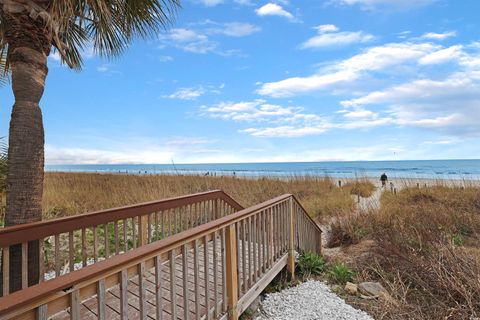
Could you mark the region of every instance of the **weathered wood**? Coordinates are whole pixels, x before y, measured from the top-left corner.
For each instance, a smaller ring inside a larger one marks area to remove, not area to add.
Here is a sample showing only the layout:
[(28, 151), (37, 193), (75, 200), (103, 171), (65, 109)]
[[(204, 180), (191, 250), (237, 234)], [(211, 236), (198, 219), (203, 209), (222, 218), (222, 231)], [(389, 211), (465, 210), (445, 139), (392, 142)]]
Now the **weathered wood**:
[(69, 234), (69, 270), (70, 272), (74, 271), (75, 257), (75, 248), (74, 239), (74, 235), (73, 231), (70, 231)]
[(83, 267), (87, 266), (87, 242), (86, 229), (84, 228), (82, 228), (81, 233), (81, 249), (82, 261), (82, 265)]
[(21, 275), (22, 289), (24, 289), (28, 287), (28, 243), (24, 242), (21, 246), (22, 253), (21, 258)]
[(39, 306), (36, 311), (36, 320), (47, 320), (48, 318), (48, 305), (46, 304)]
[(162, 269), (161, 271), (162, 266), (161, 257), (156, 255), (155, 260), (155, 290), (156, 312), (156, 319), (158, 320), (162, 320), (163, 318), (163, 299), (162, 294), (163, 296), (162, 279)]
[(138, 265), (138, 269), (139, 297), (139, 305), (140, 313), (139, 315), (141, 320), (147, 320), (146, 299), (145, 277), (145, 266), (144, 262), (142, 262)]
[(235, 226), (231, 225), (226, 228), (225, 242), (226, 258), (226, 282), (228, 302), (228, 314), (229, 320), (238, 320), (239, 314), (237, 309), (238, 295), (238, 291), (237, 256), (237, 240)]
[(97, 262), (98, 256), (97, 257), (98, 253), (97, 244), (98, 246), (97, 239), (97, 229), (95, 225), (92, 229), (93, 235), (93, 256), (94, 262)]
[(60, 245), (59, 234), (56, 234), (54, 237), (54, 244), (55, 250), (54, 255), (55, 273), (55, 274), (57, 278), (60, 274)]
[(295, 249), (294, 240), (295, 232), (294, 228), (293, 199), (292, 197), (289, 202), (289, 224), (288, 222), (289, 229), (289, 233), (288, 260), (287, 266), (291, 279), (295, 278)]
[(118, 225), (118, 221), (114, 221), (114, 239), (115, 251), (115, 255), (118, 255), (119, 253), (119, 236)]
[[(104, 280), (109, 298), (105, 297), (105, 307), (114, 312), (121, 311), (123, 319), (139, 317), (137, 311), (160, 318), (162, 314), (176, 318), (193, 318), (201, 314), (207, 318), (222, 318), (222, 302), (226, 304), (232, 318), (238, 317), (241, 308), (238, 307), (238, 289), (240, 284), (249, 286), (241, 298), (249, 297), (251, 291), (259, 290), (258, 285), (266, 277), (260, 273), (260, 265), (270, 257), (274, 267), (284, 257), (286, 263), (291, 245), (289, 224), (285, 222), (291, 218), (287, 209), (288, 197), (279, 197), (264, 204), (250, 208), (228, 217), (221, 218), (189, 231), (151, 244), (121, 255), (115, 255), (103, 262), (47, 282), (39, 291), (25, 290), (25, 296), (14, 295), (20, 302), (18, 311), (12, 308), (13, 297), (0, 300), (0, 319), (6, 313), (20, 315), (25, 313), (25, 319), (31, 319), (27, 315), (34, 314), (35, 308), (46, 303), (51, 314), (55, 314), (69, 306), (71, 298), (70, 283), (75, 284), (75, 288), (79, 293), (79, 301), (85, 301), (79, 308), (81, 317), (95, 317), (91, 313), (99, 315), (97, 302), (92, 305), (91, 297), (95, 297), (97, 281)], [(297, 215), (303, 215), (299, 221), (303, 226), (305, 240), (304, 247), (315, 248), (319, 232), (305, 213), (299, 210)], [(176, 223), (171, 224), (173, 234), (190, 226), (189, 208), (184, 206), (171, 214), (180, 214)], [(157, 299), (158, 288), (162, 275), (158, 276), (162, 267), (155, 257), (169, 259), (170, 266), (164, 274), (165, 288), (171, 288)], [(209, 220), (217, 217), (214, 200), (210, 199), (203, 203), (202, 218)], [(159, 269), (155, 276), (148, 280), (149, 270), (157, 265)], [(248, 269), (239, 277), (238, 267), (240, 260), (242, 265)], [(198, 255), (197, 239), (201, 240), (203, 255)], [(270, 255), (263, 255), (270, 245), (275, 246)], [(195, 260), (202, 265), (195, 273)], [(229, 240), (234, 240), (230, 245), (230, 254), (227, 249)], [(245, 250), (245, 254), (239, 259), (238, 253)], [(235, 264), (232, 269), (231, 257), (235, 258)], [(277, 237), (270, 239), (271, 233), (277, 233)], [(265, 269), (269, 275), (273, 265)], [(176, 254), (183, 254), (182, 258), (175, 259)], [(160, 310), (154, 311), (157, 304), (161, 305)], [(193, 250), (193, 258), (189, 255), (188, 250)], [(233, 211), (227, 205), (225, 211)], [(193, 268), (193, 275), (189, 272), (189, 268)], [(219, 246), (219, 233), (222, 239)], [(235, 238), (240, 235), (240, 242)], [(201, 284), (197, 290), (197, 283)], [(221, 252), (221, 258), (217, 255)]]
[(5, 247), (4, 249), (3, 247), (3, 255), (2, 259), (3, 269), (2, 271), (3, 275), (3, 280), (2, 278), (3, 284), (3, 296), (7, 296), (9, 293), (9, 287), (10, 279), (9, 272), (10, 258), (9, 247)]
[(198, 315), (200, 314), (200, 289), (199, 268), (199, 253), (198, 242), (195, 238), (194, 243), (194, 266), (193, 264), (194, 272), (194, 282), (195, 290), (194, 288), (195, 302), (195, 314)]
[(175, 250), (171, 250), (169, 253), (170, 276), (170, 295), (171, 307), (171, 311), (172, 319), (176, 320), (177, 318), (177, 314), (176, 293), (176, 278), (175, 257)]
[(182, 247), (182, 255), (183, 287), (183, 298), (184, 320), (189, 320), (189, 304), (188, 299), (189, 301), (188, 282), (188, 252), (187, 248), (184, 244)]
[(121, 271), (120, 276), (120, 316), (122, 320), (127, 320), (128, 318), (128, 280), (127, 269), (126, 271), (125, 269)]
[(106, 260), (110, 255), (109, 237), (108, 223), (104, 224), (104, 256)]
[(105, 300), (105, 281), (104, 279), (100, 279), (97, 283), (97, 313), (98, 319), (102, 320), (106, 319)]
[(74, 289), (70, 294), (70, 302), (71, 306), (70, 311), (71, 319), (74, 320), (81, 320), (80, 313), (81, 304), (80, 302), (79, 291), (78, 289)]
[(211, 319), (209, 309), (210, 311), (210, 299), (209, 294), (210, 296), (209, 281), (209, 258), (208, 243), (208, 239), (206, 236), (203, 238), (204, 256), (204, 277), (205, 299), (206, 317), (208, 320)]

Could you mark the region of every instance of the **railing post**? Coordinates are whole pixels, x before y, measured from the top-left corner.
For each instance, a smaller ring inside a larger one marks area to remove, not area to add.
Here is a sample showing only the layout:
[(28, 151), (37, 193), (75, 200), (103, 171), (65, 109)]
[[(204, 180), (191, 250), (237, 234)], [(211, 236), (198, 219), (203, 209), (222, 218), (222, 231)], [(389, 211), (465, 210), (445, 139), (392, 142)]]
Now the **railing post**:
[(139, 217), (139, 235), (138, 233), (139, 239), (139, 245), (137, 246), (142, 246), (146, 245), (148, 240), (147, 233), (148, 233), (147, 226), (148, 217), (147, 215), (143, 215)]
[(226, 280), (228, 303), (228, 320), (238, 320), (239, 317), (237, 308), (238, 296), (238, 285), (237, 262), (237, 241), (236, 236), (235, 223), (226, 227), (225, 249), (226, 251)]
[(293, 279), (295, 278), (295, 254), (294, 237), (295, 233), (294, 226), (294, 219), (293, 200), (293, 196), (290, 197), (289, 206), (289, 238), (288, 259), (288, 271), (292, 280)]

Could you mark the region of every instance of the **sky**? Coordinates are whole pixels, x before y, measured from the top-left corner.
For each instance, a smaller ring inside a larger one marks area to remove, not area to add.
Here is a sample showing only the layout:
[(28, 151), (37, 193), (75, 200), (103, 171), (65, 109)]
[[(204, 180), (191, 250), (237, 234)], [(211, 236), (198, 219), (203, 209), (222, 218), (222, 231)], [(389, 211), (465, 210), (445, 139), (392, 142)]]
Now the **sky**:
[[(174, 22), (167, 30), (148, 40), (136, 39), (120, 58), (111, 60), (98, 57), (91, 47), (84, 50), (85, 65), (80, 73), (61, 65), (57, 52), (48, 58), (49, 72), (42, 106), (46, 136), (46, 164), (197, 163), (441, 159), (479, 159), (480, 146), (480, 0), (466, 0), (183, 0)], [(9, 86), (0, 87), (0, 136), (7, 136), (13, 97)]]

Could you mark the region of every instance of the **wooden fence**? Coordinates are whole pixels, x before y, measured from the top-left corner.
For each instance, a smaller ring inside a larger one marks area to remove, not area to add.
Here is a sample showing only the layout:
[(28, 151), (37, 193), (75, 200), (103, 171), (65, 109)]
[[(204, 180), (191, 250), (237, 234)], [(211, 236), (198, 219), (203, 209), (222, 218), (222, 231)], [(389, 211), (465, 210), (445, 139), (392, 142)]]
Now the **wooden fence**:
[[(163, 206), (143, 210), (133, 209), (127, 218), (147, 216), (147, 233), (145, 244), (117, 255), (120, 251), (113, 250), (114, 254), (103, 260), (36, 285), (28, 287), (0, 298), (0, 319), (220, 319), (236, 319), (284, 267), (293, 275), (295, 268), (295, 252), (311, 251), (320, 253), (322, 232), (292, 195), (284, 195), (255, 206), (235, 212), (240, 206), (221, 191), (180, 198), (179, 207), (200, 202), (211, 202), (210, 218), (200, 218), (187, 209), (177, 218), (183, 227), (156, 242), (154, 228), (167, 229), (161, 222), (155, 224), (156, 216), (148, 218), (153, 212), (171, 210)], [(102, 220), (99, 224), (126, 219), (126, 214), (119, 217), (112, 214), (112, 219)], [(80, 230), (91, 226), (82, 224)], [(22, 241), (31, 241), (22, 237)]]

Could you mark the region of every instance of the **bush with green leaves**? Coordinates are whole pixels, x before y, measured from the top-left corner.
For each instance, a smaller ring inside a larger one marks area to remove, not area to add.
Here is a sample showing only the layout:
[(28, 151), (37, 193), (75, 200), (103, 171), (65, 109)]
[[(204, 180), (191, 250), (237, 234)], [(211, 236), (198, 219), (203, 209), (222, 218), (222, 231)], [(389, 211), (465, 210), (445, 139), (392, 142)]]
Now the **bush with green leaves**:
[(298, 264), (299, 274), (308, 277), (312, 275), (319, 275), (325, 271), (325, 262), (322, 256), (312, 252), (303, 252), (298, 258)]
[(329, 274), (330, 278), (334, 281), (343, 284), (347, 282), (352, 281), (354, 276), (355, 276), (355, 272), (346, 265), (343, 263), (338, 263), (338, 262), (330, 269)]

